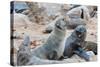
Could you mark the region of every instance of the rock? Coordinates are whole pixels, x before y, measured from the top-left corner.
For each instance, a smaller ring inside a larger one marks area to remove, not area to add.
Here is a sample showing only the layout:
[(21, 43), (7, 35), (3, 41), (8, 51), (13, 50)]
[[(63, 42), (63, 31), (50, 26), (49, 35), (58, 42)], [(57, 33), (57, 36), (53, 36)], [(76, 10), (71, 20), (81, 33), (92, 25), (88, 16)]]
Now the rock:
[(69, 10), (73, 8), (73, 6), (67, 4), (63, 4), (61, 7), (61, 10), (60, 11), (62, 15), (65, 15)]
[(97, 6), (87, 6), (88, 9), (90, 14), (91, 18), (94, 17), (98, 18), (97, 17)]
[(16, 13), (14, 13), (14, 19), (13, 17), (14, 21), (15, 22), (11, 22), (14, 24), (14, 28), (24, 27), (28, 27), (28, 25), (32, 23), (27, 16), (22, 14)]
[(71, 18), (80, 18), (84, 19), (88, 21), (90, 18), (90, 16), (88, 8), (85, 6), (80, 6), (75, 8), (74, 8), (68, 11), (66, 14), (67, 15)]
[(94, 35), (92, 32), (90, 35)]
[(16, 13), (21, 13), (25, 10), (29, 8), (28, 7), (26, 3), (24, 2), (16, 1), (12, 2), (14, 3), (14, 9)]
[(90, 58), (89, 59), (90, 61), (94, 61), (95, 60), (94, 56), (95, 58), (95, 53), (94, 55), (93, 51), (87, 51), (86, 53), (88, 54)]
[[(38, 12), (36, 11), (39, 11), (39, 8), (38, 3), (34, 2), (26, 2), (26, 4), (29, 8), (29, 9), (33, 14)], [(34, 11), (34, 9), (35, 9), (35, 10)]]
[(85, 26), (86, 25), (86, 21), (84, 19), (78, 18), (71, 18), (69, 22), (68, 24), (67, 22), (67, 28), (70, 29), (74, 29), (78, 26), (80, 25), (84, 25)]

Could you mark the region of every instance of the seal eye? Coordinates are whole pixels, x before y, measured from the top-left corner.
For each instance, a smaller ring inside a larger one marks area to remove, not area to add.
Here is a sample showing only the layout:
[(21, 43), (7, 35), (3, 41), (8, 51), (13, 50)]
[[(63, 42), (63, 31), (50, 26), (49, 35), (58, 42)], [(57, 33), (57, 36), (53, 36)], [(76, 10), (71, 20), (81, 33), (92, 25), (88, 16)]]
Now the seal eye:
[(82, 32), (76, 31), (77, 36), (80, 38), (82, 36)]
[(64, 17), (62, 20), (64, 21)]
[(56, 26), (58, 29), (63, 29), (61, 28), (59, 23), (57, 23)]

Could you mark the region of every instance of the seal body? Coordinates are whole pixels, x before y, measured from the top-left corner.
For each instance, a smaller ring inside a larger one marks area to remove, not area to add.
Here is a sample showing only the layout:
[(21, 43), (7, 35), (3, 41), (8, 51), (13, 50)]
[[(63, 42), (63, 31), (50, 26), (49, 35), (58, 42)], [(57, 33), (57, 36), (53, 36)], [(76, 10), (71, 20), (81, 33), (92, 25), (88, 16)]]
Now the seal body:
[(30, 39), (29, 36), (25, 36), (23, 41), (20, 47), (19, 46), (19, 50), (17, 52), (17, 64), (16, 65), (20, 66), (24, 65), (28, 65), (27, 64), (30, 60), (31, 55), (32, 55), (29, 47), (30, 43)]
[(59, 18), (56, 22), (55, 24), (55, 28), (54, 29), (47, 40), (46, 43), (45, 43), (42, 45), (32, 50), (34, 51), (32, 51), (33, 55), (34, 55), (38, 57), (43, 59), (56, 60), (60, 58), (63, 53), (65, 45), (63, 43), (65, 37), (66, 27), (66, 23), (63, 18)]
[(78, 47), (83, 47), (84, 46), (84, 42), (86, 37), (86, 28), (82, 25), (80, 25), (76, 28), (75, 29), (70, 36), (66, 39), (64, 52), (63, 55), (69, 57), (71, 57), (73, 54), (75, 50), (77, 50)]

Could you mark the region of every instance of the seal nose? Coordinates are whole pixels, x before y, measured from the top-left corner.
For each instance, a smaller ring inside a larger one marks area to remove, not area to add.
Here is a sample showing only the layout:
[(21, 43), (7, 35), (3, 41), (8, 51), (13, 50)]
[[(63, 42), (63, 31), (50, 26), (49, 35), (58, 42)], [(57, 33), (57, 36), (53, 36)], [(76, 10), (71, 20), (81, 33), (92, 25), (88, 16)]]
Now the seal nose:
[(80, 39), (81, 35), (81, 34), (79, 34), (78, 36)]

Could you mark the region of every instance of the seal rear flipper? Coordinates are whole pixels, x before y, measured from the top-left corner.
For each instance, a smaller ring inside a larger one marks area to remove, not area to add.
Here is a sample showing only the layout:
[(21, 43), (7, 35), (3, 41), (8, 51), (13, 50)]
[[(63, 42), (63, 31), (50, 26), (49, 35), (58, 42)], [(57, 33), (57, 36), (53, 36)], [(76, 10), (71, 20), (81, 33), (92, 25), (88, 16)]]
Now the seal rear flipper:
[(86, 52), (86, 51), (81, 48), (77, 49), (79, 50), (74, 51), (74, 53), (81, 57), (82, 58), (83, 58), (87, 61), (89, 61), (89, 56)]

